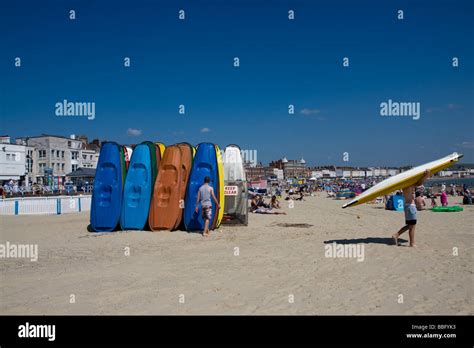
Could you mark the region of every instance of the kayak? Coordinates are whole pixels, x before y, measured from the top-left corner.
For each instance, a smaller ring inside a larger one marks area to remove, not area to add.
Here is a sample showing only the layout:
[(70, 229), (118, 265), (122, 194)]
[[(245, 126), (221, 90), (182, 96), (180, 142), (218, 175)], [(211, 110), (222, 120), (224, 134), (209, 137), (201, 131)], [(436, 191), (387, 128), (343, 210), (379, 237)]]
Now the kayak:
[(113, 232), (119, 223), (121, 212), (124, 180), (126, 175), (126, 167), (123, 147), (113, 142), (105, 142), (102, 146), (97, 166), (93, 189), (91, 206), (90, 219), (91, 228), (97, 232)]

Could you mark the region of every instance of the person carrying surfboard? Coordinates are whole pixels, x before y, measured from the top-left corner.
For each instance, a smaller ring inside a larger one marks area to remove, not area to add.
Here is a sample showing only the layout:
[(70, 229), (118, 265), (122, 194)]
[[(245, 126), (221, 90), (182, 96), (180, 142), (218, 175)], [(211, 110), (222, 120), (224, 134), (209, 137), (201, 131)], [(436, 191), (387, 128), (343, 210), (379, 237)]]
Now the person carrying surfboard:
[(415, 242), (415, 229), (417, 221), (417, 210), (415, 202), (415, 188), (422, 185), (430, 175), (430, 170), (425, 170), (423, 177), (419, 181), (413, 185), (405, 188), (402, 191), (404, 196), (405, 202), (404, 206), (405, 218), (405, 226), (400, 229), (397, 233), (392, 236), (395, 245), (398, 246), (398, 239), (403, 232), (409, 231), (409, 247), (416, 247)]
[(196, 204), (195, 212), (198, 213), (199, 207), (200, 202), (202, 209), (202, 217), (205, 223), (204, 228), (203, 236), (209, 236), (209, 224), (212, 217), (212, 207), (211, 196), (214, 201), (218, 209), (220, 209), (219, 203), (214, 193), (214, 189), (209, 185), (210, 181), (210, 177), (206, 176), (204, 179), (204, 184), (199, 188), (197, 197)]

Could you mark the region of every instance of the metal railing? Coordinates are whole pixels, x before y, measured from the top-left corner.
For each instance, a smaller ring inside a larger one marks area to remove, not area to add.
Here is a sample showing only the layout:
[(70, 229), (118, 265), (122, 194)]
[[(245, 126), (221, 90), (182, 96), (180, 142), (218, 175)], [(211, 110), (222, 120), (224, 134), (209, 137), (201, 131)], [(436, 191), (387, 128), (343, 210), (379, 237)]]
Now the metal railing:
[(0, 215), (55, 215), (85, 211), (90, 211), (91, 201), (91, 195), (81, 195), (79, 196), (67, 196), (45, 197), (21, 197), (0, 199)]

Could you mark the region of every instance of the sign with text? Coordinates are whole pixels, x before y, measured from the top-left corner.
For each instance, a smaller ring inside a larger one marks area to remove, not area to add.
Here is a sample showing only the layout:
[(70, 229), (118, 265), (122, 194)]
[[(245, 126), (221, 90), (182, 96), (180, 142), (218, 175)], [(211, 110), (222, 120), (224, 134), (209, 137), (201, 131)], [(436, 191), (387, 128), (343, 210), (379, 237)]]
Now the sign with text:
[(236, 186), (224, 186), (224, 195), (227, 196), (237, 196), (238, 192), (238, 187)]

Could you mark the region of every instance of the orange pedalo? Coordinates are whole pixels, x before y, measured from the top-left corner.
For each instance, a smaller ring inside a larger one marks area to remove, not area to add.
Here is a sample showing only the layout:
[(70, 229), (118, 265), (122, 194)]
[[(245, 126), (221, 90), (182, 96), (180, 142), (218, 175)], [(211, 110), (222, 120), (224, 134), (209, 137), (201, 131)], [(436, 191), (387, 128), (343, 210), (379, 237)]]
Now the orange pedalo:
[(150, 206), (149, 218), (148, 219), (149, 225), (152, 231), (163, 230), (174, 230), (180, 225), (184, 203), (184, 196), (188, 175), (187, 168), (190, 168), (192, 163), (192, 150), (189, 145), (181, 144), (168, 146), (165, 150), (159, 166), (158, 175), (155, 183), (153, 195)]

